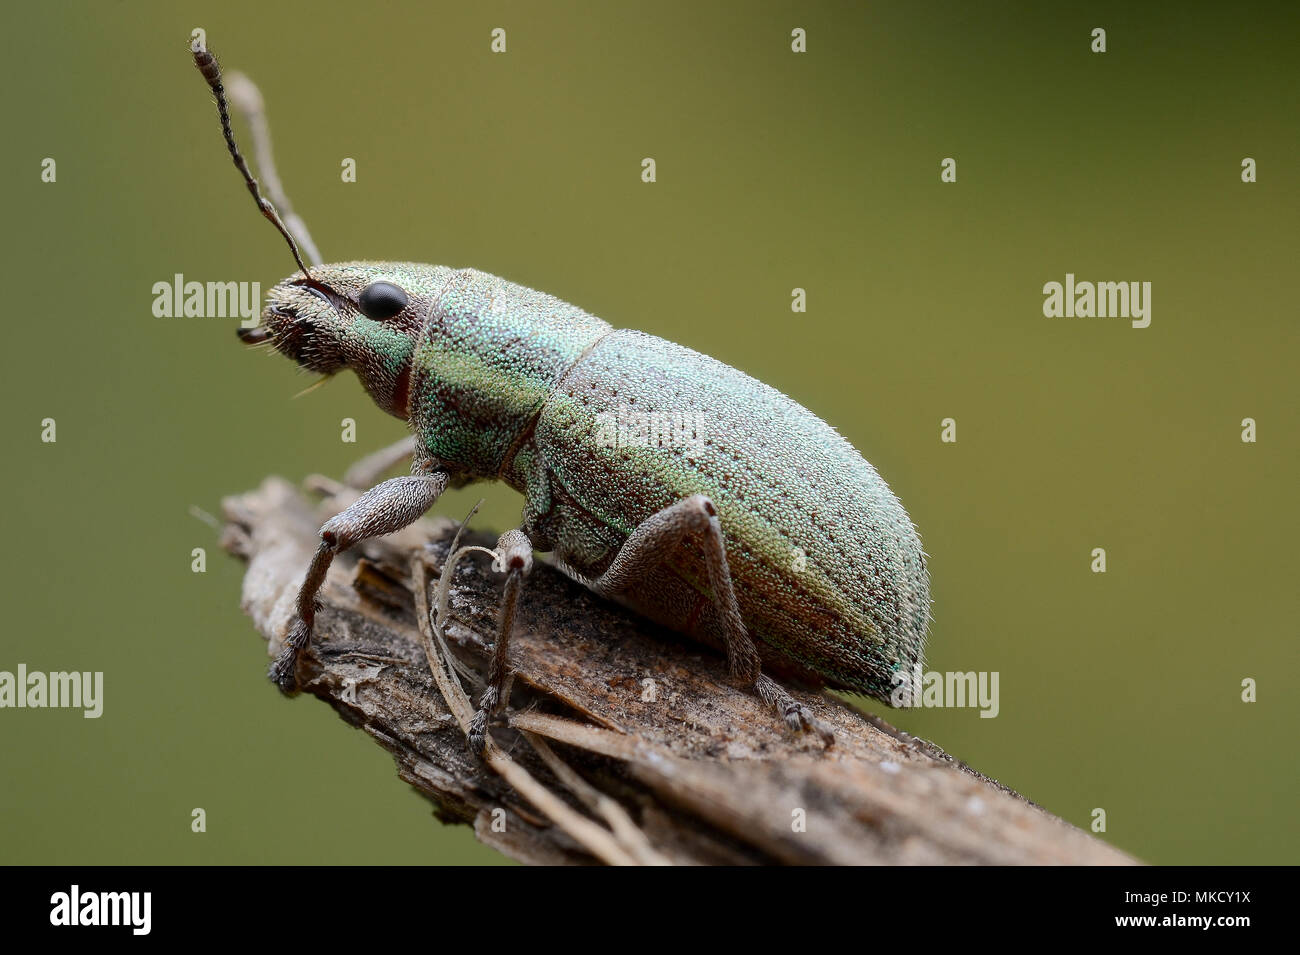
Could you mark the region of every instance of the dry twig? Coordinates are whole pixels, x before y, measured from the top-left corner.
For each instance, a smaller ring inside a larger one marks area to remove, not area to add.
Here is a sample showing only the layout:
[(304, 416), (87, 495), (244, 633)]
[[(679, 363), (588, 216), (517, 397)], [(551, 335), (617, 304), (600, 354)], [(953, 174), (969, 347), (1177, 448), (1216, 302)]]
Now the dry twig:
[[(796, 693), (837, 735), (829, 752), (815, 739), (793, 737), (751, 695), (728, 685), (721, 658), (596, 597), (541, 563), (526, 583), (511, 649), (516, 678), (507, 727), (497, 726), (487, 762), (470, 753), (463, 734), (473, 710), (455, 671), (483, 669), (494, 634), (501, 581), (484, 558), (462, 560), (449, 578), (445, 634), (430, 619), (431, 566), (442, 570), (458, 526), (448, 519), (430, 519), (337, 560), (323, 591), (315, 642), (299, 668), (305, 691), (326, 701), (393, 754), (401, 777), (431, 799), (441, 820), (472, 823), (480, 840), (519, 860), (536, 863), (1038, 863), (1123, 864), (1135, 861), (948, 756), (827, 694)], [(322, 508), (313, 508), (290, 483), (271, 477), (256, 491), (225, 501), (225, 547), (248, 561), (242, 604), (276, 654), (323, 519), (350, 502), (336, 484)], [(494, 540), (470, 534), (473, 543), (492, 545)]]

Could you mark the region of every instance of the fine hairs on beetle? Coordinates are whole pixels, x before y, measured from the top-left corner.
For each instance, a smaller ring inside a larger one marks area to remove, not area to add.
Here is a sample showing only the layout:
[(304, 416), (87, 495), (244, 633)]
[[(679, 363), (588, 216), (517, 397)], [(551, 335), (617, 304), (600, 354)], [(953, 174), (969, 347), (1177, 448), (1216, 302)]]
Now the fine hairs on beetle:
[[(225, 143), (259, 209), (285, 237), (300, 271), (271, 288), (259, 325), (238, 334), (248, 344), (267, 343), (303, 368), (328, 376), (350, 368), (379, 407), (407, 423), (412, 436), (350, 470), (349, 483), (371, 483), (409, 454), (412, 473), (378, 483), (324, 525), (271, 677), (285, 693), (297, 692), (297, 660), (312, 638), (317, 596), (334, 556), (355, 544), (400, 530), (420, 518), (446, 489), (481, 480), (501, 480), (525, 496), (521, 524), (499, 537), (496, 566), (507, 574), (488, 682), (470, 729), (470, 746), (479, 753), (508, 702), (509, 638), (534, 551), (552, 552), (557, 567), (596, 593), (726, 653), (730, 678), (759, 697), (794, 732), (813, 732), (829, 746), (835, 735), (768, 672), (806, 684), (862, 692), (888, 704), (894, 687), (921, 662), (930, 612), (929, 577), (918, 534), (898, 499), (870, 464), (828, 424), (783, 394), (721, 362), (655, 336), (614, 327), (566, 302), (476, 270), (393, 262), (305, 263), (299, 247), (315, 248), (279, 194), (291, 230), (262, 191), (235, 143), (221, 71), (213, 55), (195, 45), (194, 62), (215, 94)], [(689, 441), (628, 440), (618, 423), (632, 415), (693, 424)], [(271, 183), (269, 148), (258, 162)]]

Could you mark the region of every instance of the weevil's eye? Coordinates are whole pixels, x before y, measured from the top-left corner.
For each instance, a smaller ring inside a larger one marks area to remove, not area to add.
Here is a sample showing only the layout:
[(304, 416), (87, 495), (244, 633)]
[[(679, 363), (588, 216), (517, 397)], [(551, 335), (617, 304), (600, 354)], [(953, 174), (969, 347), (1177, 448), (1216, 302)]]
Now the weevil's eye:
[(368, 318), (378, 321), (389, 319), (401, 312), (407, 305), (409, 301), (407, 294), (400, 287), (388, 282), (380, 281), (369, 284), (361, 293), (358, 299), (359, 310)]

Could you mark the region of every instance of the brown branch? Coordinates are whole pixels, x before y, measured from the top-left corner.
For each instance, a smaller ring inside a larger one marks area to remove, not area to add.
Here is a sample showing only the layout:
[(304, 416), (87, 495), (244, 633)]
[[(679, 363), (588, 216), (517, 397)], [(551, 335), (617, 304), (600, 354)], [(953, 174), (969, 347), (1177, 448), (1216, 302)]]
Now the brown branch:
[[(792, 736), (754, 697), (728, 684), (721, 658), (594, 596), (543, 563), (527, 578), (510, 651), (516, 674), (508, 724), (491, 730), (496, 743), (486, 761), (469, 753), (462, 729), (466, 703), (437, 645), (426, 609), (435, 599), (425, 589), (442, 569), (457, 524), (440, 517), (360, 547), (337, 560), (322, 593), (315, 640), (299, 668), (305, 691), (329, 702), (346, 721), (363, 729), (394, 756), (400, 776), (432, 800), (441, 819), (473, 824), (479, 839), (517, 860), (535, 863), (848, 863), (1126, 864), (1132, 859), (924, 743), (828, 694), (796, 693), (837, 735), (830, 751), (813, 738)], [(325, 481), (318, 484), (336, 492), (315, 508), (287, 481), (271, 477), (257, 490), (225, 501), (224, 547), (248, 562), (241, 603), (276, 654), (323, 520), (349, 502), (348, 493)], [(463, 669), (485, 671), (503, 581), (484, 556), (470, 553), (455, 567), (445, 641)], [(493, 546), (495, 538), (467, 533), (464, 542)]]

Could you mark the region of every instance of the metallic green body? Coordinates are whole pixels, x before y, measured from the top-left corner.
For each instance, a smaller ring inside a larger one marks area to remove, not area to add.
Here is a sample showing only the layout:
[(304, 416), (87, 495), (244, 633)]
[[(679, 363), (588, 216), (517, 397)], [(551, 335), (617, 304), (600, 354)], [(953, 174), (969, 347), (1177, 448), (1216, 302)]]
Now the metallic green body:
[[(411, 305), (392, 322), (374, 323), (340, 300), (329, 317), (294, 278), (273, 289), (263, 322), (308, 321), (318, 312), (309, 354), (289, 341), (280, 350), (325, 373), (351, 366), (380, 406), (407, 421), (428, 459), (451, 470), (456, 480), (502, 479), (526, 496), (522, 527), (538, 550), (553, 552), (566, 570), (589, 585), (606, 569), (629, 534), (651, 515), (693, 494), (706, 494), (717, 508), (741, 614), (769, 663), (889, 702), (895, 672), (921, 662), (930, 607), (928, 574), (918, 535), (902, 506), (872, 466), (830, 426), (783, 394), (727, 365), (666, 340), (612, 326), (563, 301), (481, 272), (415, 264), (354, 263), (313, 268), (313, 279), (353, 301), (369, 281), (391, 281), (407, 291)], [(623, 601), (657, 622), (720, 646), (722, 626), (711, 603), (702, 553), (691, 541)], [(698, 425), (689, 444), (610, 440), (609, 422), (641, 414)]]

